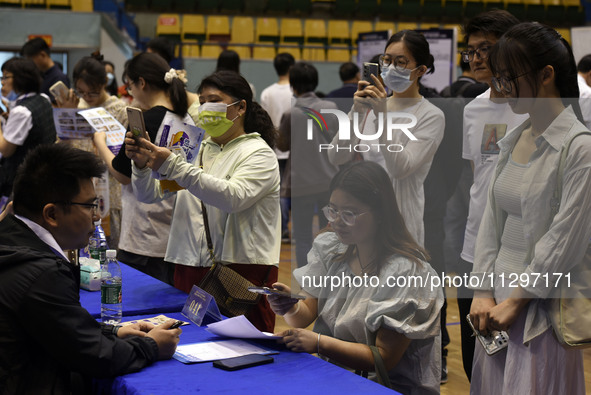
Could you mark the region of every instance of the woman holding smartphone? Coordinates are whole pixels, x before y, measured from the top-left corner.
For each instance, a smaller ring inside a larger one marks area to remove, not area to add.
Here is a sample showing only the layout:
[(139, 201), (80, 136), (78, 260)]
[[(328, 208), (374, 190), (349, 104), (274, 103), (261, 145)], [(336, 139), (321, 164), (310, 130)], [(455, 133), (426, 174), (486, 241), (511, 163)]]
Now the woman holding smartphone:
[[(134, 195), (131, 183), (131, 161), (125, 155), (125, 143), (116, 157), (111, 153), (102, 139), (94, 139), (102, 157), (111, 163), (113, 169), (124, 184), (122, 192), (122, 225), (118, 256), (119, 260), (162, 281), (173, 284), (174, 264), (164, 260), (172, 216), (174, 197), (163, 200), (155, 204), (146, 204), (139, 201)], [(126, 66), (124, 77), (129, 91), (142, 109), (146, 132), (150, 139), (154, 141), (167, 114), (171, 113), (181, 121), (192, 125), (193, 121), (187, 113), (187, 99), (184, 82), (176, 71), (172, 69), (160, 56), (152, 53), (142, 53), (132, 58)]]
[[(198, 89), (200, 103), (199, 124), (210, 136), (202, 142), (196, 164), (190, 164), (165, 148), (159, 147), (143, 139), (134, 140), (129, 132), (126, 141), (126, 154), (134, 161), (132, 181), (137, 198), (144, 202), (157, 202), (171, 195), (162, 193), (159, 180), (152, 177), (155, 172), (159, 179), (173, 180), (185, 189), (177, 192), (171, 231), (165, 260), (176, 263), (174, 286), (189, 293), (194, 284), (198, 284), (212, 266), (212, 261), (208, 250), (202, 205), (206, 210), (214, 253), (216, 260), (228, 263), (231, 268), (256, 285), (269, 286), (277, 280), (280, 245), (279, 173), (277, 160), (273, 149), (276, 131), (268, 114), (253, 100), (252, 91), (247, 81), (237, 73), (229, 71), (219, 71), (203, 79)], [(275, 316), (263, 297), (246, 317), (260, 330), (273, 331)]]
[[(507, 330), (509, 337), (507, 349), (488, 357), (481, 346), (476, 346), (472, 371), (471, 392), (475, 394), (528, 393), (585, 394), (582, 351), (560, 345), (553, 332), (549, 312), (556, 280), (549, 286), (542, 281), (534, 281), (537, 276), (556, 274), (575, 276), (591, 239), (591, 136), (578, 134), (588, 130), (579, 119), (577, 71), (571, 47), (563, 37), (552, 28), (536, 23), (522, 23), (508, 30), (491, 50), (489, 58), (493, 87), (504, 95), (515, 113), (528, 114), (529, 118), (499, 142), (499, 158), (489, 189), (489, 197), (477, 238), (473, 271), (474, 277), (491, 279), (475, 291), (469, 315), (475, 327), (484, 333), (493, 330)], [(562, 150), (572, 140), (562, 171), (558, 169)], [(560, 178), (562, 191), (560, 202), (553, 201), (553, 195)], [(559, 202), (558, 213), (553, 211)]]
[[(325, 359), (350, 369), (370, 372), (370, 378), (377, 381), (375, 369), (381, 359), (388, 373), (384, 383), (403, 394), (439, 394), (441, 363), (440, 309), (443, 303), (442, 289), (416, 283), (401, 283), (412, 278), (426, 280), (437, 275), (427, 262), (428, 254), (412, 238), (396, 205), (396, 197), (386, 171), (376, 163), (363, 161), (345, 167), (332, 180), (330, 186), (330, 203), (322, 210), (330, 224), (327, 231), (317, 236), (308, 257), (308, 265), (294, 270), (294, 278), (302, 288), (306, 299), (300, 300), (287, 296), (271, 295), (267, 297), (275, 314), (283, 316), (287, 323), (295, 328), (282, 332), (283, 341), (289, 349), (298, 352), (317, 353)], [(276, 282), (274, 288), (291, 293), (290, 287)], [(379, 354), (373, 355), (370, 346), (376, 346)], [(315, 321), (313, 331), (303, 329)]]
[[(420, 245), (424, 245), (424, 227), (423, 223), (424, 199), (423, 183), (428, 173), (434, 156), (443, 137), (445, 121), (443, 112), (419, 94), (419, 81), (422, 76), (434, 72), (434, 59), (430, 52), (428, 43), (423, 35), (413, 30), (402, 30), (391, 37), (386, 45), (384, 53), (380, 58), (381, 76), (383, 83), (377, 75), (371, 75), (372, 82), (363, 80), (358, 82), (358, 89), (354, 96), (354, 105), (350, 114), (353, 120), (358, 119), (360, 132), (367, 136), (367, 140), (339, 141), (338, 134), (332, 141), (333, 146), (364, 143), (371, 148), (362, 154), (363, 159), (378, 162), (389, 174), (397, 196), (399, 209), (412, 236)], [(386, 116), (390, 112), (403, 113), (391, 121), (396, 124), (416, 123), (406, 129), (413, 135), (414, 139), (399, 129), (392, 130), (392, 139), (388, 139)], [(343, 149), (327, 151), (332, 164), (341, 165), (352, 160), (355, 153)], [(393, 92), (389, 99), (384, 84)], [(379, 130), (383, 131), (379, 137), (371, 138)]]

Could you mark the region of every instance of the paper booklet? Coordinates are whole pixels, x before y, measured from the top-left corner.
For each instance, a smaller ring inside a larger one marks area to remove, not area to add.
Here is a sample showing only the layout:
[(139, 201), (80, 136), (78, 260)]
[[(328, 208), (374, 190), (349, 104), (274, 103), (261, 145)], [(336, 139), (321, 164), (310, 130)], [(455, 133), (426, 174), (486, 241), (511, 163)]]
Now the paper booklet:
[(231, 358), (252, 354), (259, 354), (264, 355), (277, 354), (280, 352), (267, 349), (254, 345), (242, 340), (220, 340), (182, 345), (178, 346), (172, 358), (184, 363), (192, 363), (205, 362)]
[(282, 336), (276, 336), (271, 333), (259, 331), (244, 315), (234, 317), (230, 318), (208, 325), (205, 329), (208, 331), (219, 336), (234, 338), (255, 339), (278, 339)]
[(117, 155), (124, 141), (126, 128), (120, 123), (108, 112), (102, 106), (90, 109), (82, 110), (70, 108), (53, 108), (54, 122), (57, 134), (60, 139), (77, 139), (92, 138), (93, 133), (97, 132), (106, 132), (107, 145), (112, 152)]

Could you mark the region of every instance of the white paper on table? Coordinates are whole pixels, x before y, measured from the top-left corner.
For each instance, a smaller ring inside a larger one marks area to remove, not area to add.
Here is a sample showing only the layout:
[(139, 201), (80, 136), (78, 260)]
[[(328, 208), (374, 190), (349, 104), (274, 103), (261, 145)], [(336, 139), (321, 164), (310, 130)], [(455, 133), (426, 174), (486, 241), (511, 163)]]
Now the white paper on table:
[(278, 339), (282, 336), (275, 336), (271, 333), (259, 331), (244, 315), (233, 317), (211, 324), (206, 327), (206, 330), (219, 336), (237, 338), (260, 339)]
[(269, 350), (251, 344), (242, 340), (225, 340), (221, 341), (215, 341), (189, 344), (178, 346), (173, 357), (178, 360), (184, 363), (197, 362), (205, 362), (231, 358), (252, 354), (260, 354), (262, 355), (277, 354), (277, 351)]

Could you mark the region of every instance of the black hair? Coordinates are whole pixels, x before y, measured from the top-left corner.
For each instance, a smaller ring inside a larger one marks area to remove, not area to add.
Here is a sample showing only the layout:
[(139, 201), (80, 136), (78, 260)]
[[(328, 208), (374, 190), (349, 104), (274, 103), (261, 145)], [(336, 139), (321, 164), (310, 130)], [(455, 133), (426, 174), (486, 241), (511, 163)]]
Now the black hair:
[[(113, 63), (109, 61), (103, 59), (102, 64), (105, 68), (105, 73), (106, 71), (106, 66), (109, 65), (112, 67), (113, 71), (113, 79), (111, 83), (107, 85), (106, 89), (109, 94), (115, 96), (119, 95), (118, 94), (118, 85), (117, 78), (115, 72), (115, 67)], [(108, 83), (108, 79), (107, 77), (107, 81)]]
[[(489, 54), (489, 63), (492, 74), (497, 76), (504, 72), (509, 71), (513, 77), (526, 73), (524, 77), (532, 89), (533, 97), (537, 97), (538, 87), (536, 81), (538, 73), (547, 65), (553, 66), (555, 75), (555, 84), (565, 105), (572, 104), (576, 112), (580, 110), (578, 104), (564, 99), (580, 97), (577, 78), (577, 70), (572, 50), (569, 44), (557, 31), (552, 28), (536, 22), (525, 22), (517, 25), (506, 32), (492, 48)], [(519, 96), (519, 83), (514, 79), (517, 98)]]
[[(367, 161), (362, 161), (350, 164), (341, 169), (332, 179), (329, 190), (331, 194), (336, 190), (340, 190), (349, 194), (356, 199), (370, 207), (377, 225), (376, 238), (376, 262), (382, 262), (394, 254), (402, 255), (418, 264), (429, 259), (428, 253), (418, 245), (408, 230), (398, 207), (395, 193), (390, 178), (384, 168), (375, 162)], [(349, 247), (341, 259), (345, 260), (354, 252), (353, 246)]]
[(169, 40), (163, 37), (157, 37), (150, 40), (147, 44), (147, 48), (151, 50), (151, 52), (157, 54), (163, 58), (167, 63), (170, 63), (174, 57), (174, 44)]
[(99, 53), (95, 53), (90, 56), (86, 56), (77, 62), (73, 70), (73, 81), (75, 87), (77, 81), (81, 80), (92, 89), (103, 89), (107, 82), (107, 77), (105, 68), (102, 62), (103, 58)]
[(347, 81), (352, 79), (355, 78), (360, 69), (359, 68), (355, 63), (351, 62), (346, 62), (341, 65), (339, 69), (339, 76), (342, 82)]
[(168, 63), (159, 55), (152, 53), (140, 53), (133, 58), (126, 64), (126, 68), (124, 74), (127, 80), (137, 83), (141, 76), (151, 89), (163, 91), (168, 94), (173, 106), (173, 112), (182, 117), (187, 113), (188, 105), (187, 97), (183, 81), (179, 78), (173, 78), (169, 84), (165, 80), (165, 75), (170, 69)]
[(414, 30), (403, 30), (394, 34), (388, 41), (385, 47), (385, 49), (393, 43), (403, 42), (406, 48), (411, 54), (416, 62), (417, 66), (425, 65), (428, 71), (424, 74), (429, 74), (435, 72), (434, 59), (430, 52), (429, 44), (424, 35)]
[(275, 56), (273, 63), (275, 69), (278, 76), (282, 76), (287, 75), (290, 69), (295, 63), (295, 58), (289, 53), (280, 53)]
[(577, 65), (577, 71), (579, 72), (586, 73), (590, 71), (591, 71), (591, 54), (589, 54), (580, 59), (579, 63)]
[(217, 60), (216, 71), (226, 70), (233, 71), (239, 74), (240, 70), (240, 58), (239, 54), (235, 51), (231, 50), (225, 50), (220, 53)]
[(463, 28), (464, 40), (467, 46), (469, 38), (472, 34), (480, 33), (486, 36), (490, 35), (497, 39), (498, 39), (508, 30), (512, 27), (520, 23), (519, 19), (507, 11), (498, 9), (493, 9), (477, 15), (468, 22)]
[(20, 52), (21, 56), (28, 57), (26, 58), (32, 57), (40, 53), (40, 52), (44, 52), (48, 55), (50, 55), (50, 49), (48, 43), (42, 38), (38, 37), (30, 40), (23, 45)]
[(289, 81), (292, 88), (297, 94), (301, 94), (314, 91), (318, 84), (318, 73), (316, 68), (312, 64), (301, 61), (294, 64), (290, 70), (289, 75)]
[(244, 124), (245, 133), (249, 133), (258, 132), (266, 143), (273, 148), (275, 143), (277, 132), (268, 114), (257, 102), (253, 101), (252, 91), (247, 81), (239, 74), (232, 71), (222, 70), (214, 73), (204, 78), (197, 89), (197, 93), (201, 94), (206, 87), (212, 87), (230, 96), (235, 100), (246, 100), (246, 108)]
[(32, 92), (39, 93), (41, 88), (42, 81), (42, 77), (40, 72), (33, 61), (29, 59), (19, 57), (15, 57), (8, 60), (2, 65), (1, 69), (4, 74), (7, 71), (13, 74), (12, 82), (13, 90), (19, 94), (23, 94)]
[(13, 192), (14, 213), (32, 219), (39, 217), (45, 205), (54, 202), (71, 202), (74, 197), (80, 193), (80, 180), (89, 179), (100, 176), (106, 171), (106, 167), (100, 158), (94, 154), (63, 144), (39, 145), (29, 152), (17, 172), (14, 183)]

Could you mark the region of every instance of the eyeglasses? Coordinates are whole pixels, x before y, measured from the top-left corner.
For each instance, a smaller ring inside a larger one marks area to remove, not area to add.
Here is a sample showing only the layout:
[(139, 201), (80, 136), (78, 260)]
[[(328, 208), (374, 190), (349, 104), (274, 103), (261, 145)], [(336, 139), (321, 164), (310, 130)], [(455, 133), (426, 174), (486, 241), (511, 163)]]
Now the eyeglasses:
[(87, 97), (91, 99), (93, 99), (98, 98), (101, 94), (101, 92), (86, 92), (75, 90), (74, 92), (77, 97), (82, 98), (86, 96)]
[(492, 47), (493, 46), (482, 46), (482, 47), (472, 50), (462, 51), (461, 54), (462, 60), (464, 63), (468, 63), (474, 60), (474, 56), (476, 54), (478, 59), (487, 59), (489, 54), (489, 52)]
[(391, 56), (386, 54), (379, 57), (379, 63), (381, 68), (389, 68), (392, 63), (397, 71), (401, 71), (405, 70), (410, 62), (405, 56), (399, 55), (394, 58)]
[(517, 79), (521, 77), (530, 73), (532, 71), (528, 71), (521, 74), (510, 78), (504, 77), (492, 77), (492, 84), (496, 91), (500, 93), (504, 93), (508, 94), (512, 92), (512, 82)]
[(5, 75), (1, 76), (0, 75), (0, 80), (3, 81), (9, 79), (14, 77), (12, 75), (8, 76), (3, 76)]
[(340, 211), (330, 206), (324, 206), (322, 210), (327, 220), (332, 223), (336, 221), (340, 217), (343, 223), (348, 226), (354, 226), (357, 218), (362, 215), (369, 212), (357, 213), (357, 214), (351, 211), (347, 210)]
[(76, 205), (84, 207), (89, 208), (92, 214), (92, 215), (96, 215), (98, 212), (99, 205), (98, 203), (98, 199), (94, 199), (93, 203), (69, 202), (56, 202), (56, 204), (71, 205)]

